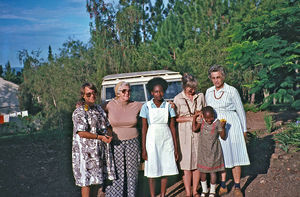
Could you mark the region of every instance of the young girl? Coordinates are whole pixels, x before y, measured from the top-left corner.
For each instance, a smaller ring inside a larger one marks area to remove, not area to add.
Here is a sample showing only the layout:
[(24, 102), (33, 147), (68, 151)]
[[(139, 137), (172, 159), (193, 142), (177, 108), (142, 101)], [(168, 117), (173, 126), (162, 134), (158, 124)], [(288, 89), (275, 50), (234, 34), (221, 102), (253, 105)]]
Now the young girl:
[(163, 99), (164, 93), (168, 86), (167, 82), (163, 79), (158, 77), (150, 80), (147, 84), (147, 89), (154, 98), (147, 102), (142, 107), (140, 114), (142, 118), (142, 156), (145, 161), (144, 175), (148, 177), (151, 197), (155, 196), (155, 178), (161, 177), (161, 197), (165, 196), (166, 190), (167, 180), (166, 176), (179, 174), (176, 164), (176, 160), (178, 159), (177, 144), (175, 130), (175, 117), (176, 115), (174, 109)]
[(223, 155), (220, 143), (218, 137), (220, 136), (224, 141), (226, 137), (225, 128), (226, 120), (221, 120), (215, 119), (214, 115), (214, 111), (212, 107), (208, 106), (203, 108), (202, 112), (204, 118), (200, 119), (198, 123), (196, 119), (201, 115), (198, 113), (193, 117), (193, 121), (192, 128), (193, 132), (196, 132), (200, 130), (200, 135), (198, 153), (198, 168), (201, 172), (201, 182), (202, 190), (201, 197), (205, 197), (208, 193), (206, 178), (206, 173), (210, 173), (211, 177), (211, 183), (210, 188), (209, 197), (214, 197), (216, 192), (215, 193), (216, 185), (216, 172), (221, 172), (225, 170), (224, 163)]

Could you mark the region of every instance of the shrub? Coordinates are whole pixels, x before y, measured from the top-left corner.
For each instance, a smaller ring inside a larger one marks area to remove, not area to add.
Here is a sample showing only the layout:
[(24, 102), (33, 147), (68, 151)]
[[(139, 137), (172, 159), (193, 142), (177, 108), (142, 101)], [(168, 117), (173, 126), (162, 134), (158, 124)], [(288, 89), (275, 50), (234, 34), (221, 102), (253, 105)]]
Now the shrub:
[(266, 127), (268, 132), (271, 133), (274, 129), (274, 123), (273, 116), (266, 113), (264, 116), (264, 119)]
[(291, 123), (287, 126), (287, 130), (282, 133), (276, 134), (274, 137), (275, 140), (279, 142), (280, 146), (280, 148), (286, 152), (287, 152), (293, 147), (295, 152), (300, 150), (300, 122), (299, 120), (295, 121), (297, 122)]

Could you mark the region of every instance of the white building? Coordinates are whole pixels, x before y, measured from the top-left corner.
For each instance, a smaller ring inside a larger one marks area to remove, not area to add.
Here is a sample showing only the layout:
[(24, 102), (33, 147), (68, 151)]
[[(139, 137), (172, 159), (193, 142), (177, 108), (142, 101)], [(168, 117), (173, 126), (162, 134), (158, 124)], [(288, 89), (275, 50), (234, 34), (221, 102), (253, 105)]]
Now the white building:
[(18, 97), (17, 95), (19, 86), (9, 81), (7, 81), (0, 77), (0, 113), (3, 114), (9, 114), (14, 112), (18, 112), (20, 111)]

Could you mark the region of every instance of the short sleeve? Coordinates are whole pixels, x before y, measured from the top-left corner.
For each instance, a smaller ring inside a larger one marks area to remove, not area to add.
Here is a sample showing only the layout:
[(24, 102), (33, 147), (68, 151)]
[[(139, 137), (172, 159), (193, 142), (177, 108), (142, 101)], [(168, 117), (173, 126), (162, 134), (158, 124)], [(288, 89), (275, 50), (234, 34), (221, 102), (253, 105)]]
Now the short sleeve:
[(176, 117), (176, 115), (175, 110), (171, 107), (170, 103), (168, 106), (169, 114), (171, 118)]
[(97, 106), (100, 113), (103, 119), (104, 123), (106, 127), (110, 127), (111, 126), (107, 116), (107, 114), (104, 110), (99, 104), (98, 106)]
[(198, 102), (199, 100), (197, 108), (198, 107), (199, 107), (198, 110), (202, 110), (204, 106), (205, 107), (206, 107), (206, 103), (204, 94), (203, 93), (199, 93), (198, 96)]
[(220, 120), (217, 120), (216, 123), (216, 130), (220, 133), (222, 130), (222, 128)]
[(178, 96), (175, 96), (174, 101), (173, 101), (175, 105), (176, 110), (176, 114), (179, 115), (180, 113), (180, 106), (178, 98)]
[(148, 110), (147, 104), (146, 103), (144, 104), (143, 105), (140, 112), (139, 116), (143, 118), (147, 118)]
[(87, 118), (86, 120), (84, 109), (83, 111), (82, 107), (80, 107), (76, 109), (73, 113), (72, 117), (74, 129), (74, 133), (75, 131), (76, 133), (80, 131), (88, 131), (88, 125)]

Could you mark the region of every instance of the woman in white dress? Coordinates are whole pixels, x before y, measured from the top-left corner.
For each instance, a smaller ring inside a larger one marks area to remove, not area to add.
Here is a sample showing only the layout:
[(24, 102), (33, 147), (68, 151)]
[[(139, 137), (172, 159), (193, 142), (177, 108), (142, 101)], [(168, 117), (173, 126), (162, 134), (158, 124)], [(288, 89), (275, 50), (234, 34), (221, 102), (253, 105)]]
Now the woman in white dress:
[(142, 156), (145, 161), (144, 175), (148, 177), (151, 197), (155, 197), (155, 178), (161, 177), (161, 197), (165, 197), (167, 182), (167, 176), (179, 174), (176, 163), (178, 156), (175, 126), (175, 119), (176, 115), (174, 109), (162, 98), (168, 86), (167, 82), (163, 79), (158, 77), (150, 80), (147, 84), (147, 90), (152, 93), (153, 98), (142, 106), (140, 117), (142, 117)]
[[(207, 105), (212, 106), (215, 110), (218, 119), (224, 119), (227, 121), (226, 128), (226, 140), (220, 139), (221, 144), (223, 152), (225, 165), (226, 168), (232, 168), (232, 172), (234, 180), (235, 186), (234, 192), (234, 196), (237, 197), (243, 196), (240, 187), (241, 170), (241, 166), (249, 165), (250, 163), (246, 147), (245, 139), (247, 130), (246, 123), (246, 118), (244, 109), (241, 100), (240, 96), (238, 92), (234, 87), (224, 83), (225, 79), (225, 75), (224, 68), (219, 65), (213, 65), (209, 70), (209, 77), (214, 85), (206, 91), (206, 95), (205, 96)], [(219, 196), (226, 194), (228, 191), (225, 183), (226, 179), (226, 172), (221, 174), (221, 186), (219, 192)]]

